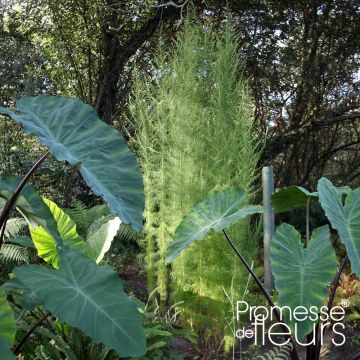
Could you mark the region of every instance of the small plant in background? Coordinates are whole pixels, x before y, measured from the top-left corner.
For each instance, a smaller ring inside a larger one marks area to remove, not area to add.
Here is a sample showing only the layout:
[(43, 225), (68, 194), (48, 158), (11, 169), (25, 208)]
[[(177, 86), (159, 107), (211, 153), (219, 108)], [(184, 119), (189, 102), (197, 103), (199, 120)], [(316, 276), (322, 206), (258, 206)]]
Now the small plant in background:
[[(0, 269), (3, 269), (3, 272), (9, 272), (15, 265), (19, 265), (23, 263), (29, 264), (36, 254), (34, 245), (30, 238), (26, 232), (27, 225), (26, 221), (22, 218), (10, 218), (7, 222), (7, 226), (4, 232), (4, 243), (1, 249), (0, 256)], [(2, 210), (0, 205), (0, 211)]]
[(347, 306), (345, 309), (346, 311), (346, 316), (342, 323), (349, 325), (355, 329), (360, 329), (360, 282), (354, 273), (348, 273), (350, 274), (343, 273), (339, 282), (339, 285), (336, 291), (334, 301), (334, 305), (338, 305), (341, 306), (345, 299)]
[(291, 352), (292, 352), (292, 345), (293, 344), (289, 343), (285, 345), (280, 347), (277, 347), (268, 351), (262, 356), (258, 356), (257, 355), (256, 360), (288, 360)]

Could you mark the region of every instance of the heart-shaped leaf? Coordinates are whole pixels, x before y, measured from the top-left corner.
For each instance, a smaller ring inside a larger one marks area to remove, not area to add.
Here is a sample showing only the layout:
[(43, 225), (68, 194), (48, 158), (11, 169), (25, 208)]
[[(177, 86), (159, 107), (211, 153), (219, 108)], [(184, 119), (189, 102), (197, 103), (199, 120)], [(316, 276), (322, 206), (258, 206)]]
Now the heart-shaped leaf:
[(309, 198), (313, 197), (314, 195), (304, 188), (297, 186), (290, 186), (292, 187), (283, 188), (276, 191), (272, 196), (271, 202), (275, 213), (279, 213), (289, 211), (297, 208), (302, 206), (306, 204)]
[(102, 343), (109, 349), (113, 349), (122, 357), (143, 355), (146, 351), (144, 330), (141, 324), (141, 317), (137, 309), (136, 303), (125, 294), (119, 276), (108, 266), (98, 266), (95, 262), (84, 257), (78, 252), (63, 248), (60, 254), (60, 270), (49, 269), (39, 265), (24, 266), (15, 268), (13, 272), (27, 288), (31, 287), (32, 290), (41, 301), (45, 309), (57, 316), (60, 321), (79, 328), (96, 342)]
[[(58, 232), (56, 223), (47, 205), (43, 201), (41, 197), (34, 188), (30, 184), (26, 184), (17, 200), (16, 205), (17, 210), (21, 213), (31, 226), (35, 227), (41, 226), (49, 232), (56, 241), (60, 244), (61, 240), (60, 236)], [(6, 176), (0, 176), (0, 197), (8, 201), (11, 197), (22, 180), (14, 176), (4, 177)]]
[[(271, 202), (275, 213), (279, 213), (293, 210), (306, 205), (308, 200), (318, 200), (318, 192), (310, 192), (304, 188), (300, 186), (291, 186), (284, 188), (279, 189), (274, 193), (273, 193)], [(348, 194), (351, 190), (348, 186), (344, 186), (336, 188), (336, 190), (340, 195), (344, 194)]]
[(15, 359), (10, 350), (11, 346), (13, 345), (15, 340), (16, 326), (14, 318), (14, 314), (7, 300), (5, 291), (0, 287), (0, 349), (1, 359)]
[(142, 176), (135, 158), (122, 135), (113, 128), (101, 121), (92, 107), (75, 98), (48, 96), (38, 96), (36, 97), (23, 97), (15, 103), (20, 111), (19, 115), (8, 109), (0, 108), (0, 113), (9, 116), (22, 125), (27, 133), (35, 133), (39, 138), (41, 143), (48, 147), (58, 160), (65, 160), (72, 164), (80, 164), (80, 170), (85, 180), (95, 193), (102, 196), (108, 202), (110, 210), (116, 213), (124, 223), (131, 223), (138, 232), (142, 229), (142, 215), (144, 208), (144, 197)]
[[(314, 306), (319, 310), (324, 305), (324, 301), (327, 295), (327, 286), (332, 280), (336, 271), (337, 263), (335, 252), (331, 244), (329, 236), (329, 229), (327, 225), (316, 229), (313, 232), (307, 248), (303, 247), (300, 234), (293, 226), (284, 223), (278, 227), (272, 239), (270, 247), (270, 258), (275, 282), (275, 286), (279, 293), (279, 302), (282, 307), (288, 306), (293, 310), (297, 307), (304, 307), (309, 311), (310, 307)], [(293, 317), (290, 321), (288, 312), (287, 312), (284, 319), (291, 327), (294, 330), (296, 324), (297, 330), (296, 332), (298, 340), (302, 340), (307, 334), (313, 330), (313, 322), (308, 318), (303, 321), (295, 321)]]
[(191, 211), (185, 216), (176, 230), (173, 241), (169, 247), (167, 258), (167, 263), (171, 262), (178, 256), (181, 251), (197, 240), (201, 240), (207, 236), (212, 231), (220, 231), (228, 227), (237, 221), (249, 215), (262, 212), (262, 207), (258, 206), (244, 206), (247, 198), (246, 192), (239, 188), (230, 188), (215, 193), (209, 196), (202, 202), (195, 205)]
[[(43, 198), (44, 203), (48, 206), (56, 222), (58, 231), (64, 245), (73, 249), (85, 242), (77, 233), (75, 224), (67, 214), (53, 202), (45, 198)], [(44, 228), (40, 226), (36, 228), (29, 226), (31, 236), (40, 257), (50, 264), (57, 268), (59, 267), (59, 259), (56, 242), (50, 234)]]
[(360, 187), (350, 193), (345, 200), (345, 204), (343, 206), (342, 197), (336, 190), (333, 184), (327, 178), (321, 178), (318, 183), (318, 191), (321, 205), (325, 212), (325, 213), (333, 228), (337, 230), (343, 243), (346, 247), (353, 271), (360, 277)]

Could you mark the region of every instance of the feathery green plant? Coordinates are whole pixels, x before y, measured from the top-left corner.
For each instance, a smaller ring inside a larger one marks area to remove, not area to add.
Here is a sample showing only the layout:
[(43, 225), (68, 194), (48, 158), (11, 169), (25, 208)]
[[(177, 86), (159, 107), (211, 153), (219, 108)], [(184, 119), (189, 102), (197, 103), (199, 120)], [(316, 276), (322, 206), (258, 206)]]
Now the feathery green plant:
[[(242, 186), (252, 198), (256, 167), (260, 150), (255, 140), (252, 115), (252, 104), (245, 81), (242, 76), (234, 32), (229, 21), (222, 32), (216, 33), (187, 18), (183, 30), (176, 43), (170, 60), (160, 49), (153, 73), (147, 77), (137, 77), (130, 107), (136, 130), (134, 141), (143, 167), (146, 198), (145, 229), (146, 262), (150, 289), (158, 288), (160, 297), (163, 301), (167, 300), (170, 286), (173, 291), (172, 302), (183, 301), (181, 312), (183, 318), (195, 327), (210, 326), (218, 335), (226, 332), (224, 318), (230, 309), (223, 290), (230, 291), (233, 278), (236, 285), (236, 297), (240, 298), (245, 289), (247, 276), (231, 252), (224, 244), (223, 238), (217, 234), (208, 236), (205, 246), (194, 245), (182, 253), (174, 262), (171, 273), (171, 286), (169, 282), (169, 270), (165, 262), (165, 256), (174, 231), (187, 211), (210, 192), (230, 186)], [(243, 220), (230, 230), (241, 249), (247, 249), (246, 258), (252, 259), (256, 243), (251, 235), (249, 220)]]
[[(108, 220), (108, 216), (110, 213), (107, 204), (97, 205), (89, 208), (79, 200), (75, 200), (72, 208), (67, 210), (67, 212), (76, 225), (78, 234), (84, 238), (95, 229), (100, 226)], [(136, 242), (139, 236), (137, 232), (133, 230), (133, 229), (130, 225), (122, 223), (118, 231), (117, 236), (120, 242), (128, 243), (132, 242)]]
[(279, 347), (275, 347), (271, 349), (264, 354), (264, 356), (260, 356), (256, 357), (256, 360), (286, 360), (290, 358), (290, 354), (292, 350), (292, 345), (293, 344), (289, 343), (287, 344)]
[(23, 235), (25, 227), (28, 225), (25, 220), (21, 218), (11, 218), (7, 220), (7, 225), (4, 232), (4, 238), (5, 242), (1, 249), (0, 254), (0, 267), (9, 270), (17, 264), (24, 263), (29, 263), (31, 254), (30, 248), (33, 247), (31, 240), (27, 235)]

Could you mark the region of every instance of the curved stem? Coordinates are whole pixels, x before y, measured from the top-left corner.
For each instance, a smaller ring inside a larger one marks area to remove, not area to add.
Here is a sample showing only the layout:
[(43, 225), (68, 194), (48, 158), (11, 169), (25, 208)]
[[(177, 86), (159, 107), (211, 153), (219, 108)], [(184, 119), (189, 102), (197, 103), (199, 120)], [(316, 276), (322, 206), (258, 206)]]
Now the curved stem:
[[(334, 280), (332, 285), (332, 289), (330, 294), (328, 303), (327, 308), (327, 313), (329, 314), (332, 308), (337, 288), (338, 288), (339, 283), (341, 276), (342, 273), (348, 260), (348, 255), (346, 255), (340, 267)], [(315, 359), (313, 360), (318, 360), (320, 356), (320, 352), (321, 348), (320, 339), (321, 337), (317, 335), (316, 347), (315, 352)], [(325, 333), (325, 329), (324, 327), (324, 331)]]
[[(30, 178), (40, 166), (44, 161), (49, 154), (48, 150), (32, 167), (22, 180), (11, 197), (6, 204), (0, 216), (0, 229), (2, 229), (2, 234), (5, 230), (6, 223), (11, 211), (13, 208), (16, 202), (18, 197), (22, 190), (29, 180)], [(0, 250), (1, 248), (3, 240), (3, 239), (1, 236), (0, 241)]]
[[(262, 283), (253, 270), (249, 265), (245, 259), (238, 250), (227, 234), (225, 230), (223, 230), (226, 239), (241, 261), (253, 278), (259, 287), (261, 291), (272, 308), (275, 316), (280, 323), (284, 331), (284, 332), (288, 332), (288, 328), (284, 327), (284, 324), (277, 309), (276, 310), (275, 305), (270, 295)], [(290, 334), (288, 337), (293, 347), (292, 349), (291, 356), (292, 360), (297, 360), (299, 359), (295, 345), (295, 342)]]
[(48, 312), (35, 324), (31, 327), (31, 328), (22, 339), (19, 343), (14, 350), (14, 352), (17, 356), (19, 354), (22, 347), (27, 340), (36, 329), (52, 314)]
[(7, 218), (3, 225), (1, 229), (0, 240), (0, 251), (1, 249), (1, 245), (3, 242), (5, 234), (5, 230), (7, 222), (8, 219)]

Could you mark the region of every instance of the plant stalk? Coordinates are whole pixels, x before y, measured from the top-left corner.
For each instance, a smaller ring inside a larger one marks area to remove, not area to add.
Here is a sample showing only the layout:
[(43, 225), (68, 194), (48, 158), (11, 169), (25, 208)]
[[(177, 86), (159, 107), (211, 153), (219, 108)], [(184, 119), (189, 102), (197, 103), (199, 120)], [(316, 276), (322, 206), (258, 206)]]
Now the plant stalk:
[(31, 327), (31, 328), (22, 339), (19, 343), (14, 350), (14, 354), (17, 355), (19, 354), (22, 347), (27, 340), (36, 329), (52, 314), (49, 312), (48, 312), (35, 324)]
[(306, 211), (306, 236), (305, 247), (307, 247), (309, 242), (310, 236), (310, 196), (307, 200)]
[[(348, 255), (346, 255), (340, 267), (334, 280), (327, 307), (327, 313), (329, 314), (332, 308), (337, 288), (338, 288), (339, 283), (341, 276), (342, 273), (345, 267), (348, 260)], [(318, 336), (318, 326), (317, 329), (317, 334), (315, 354), (314, 360), (318, 360), (320, 357), (321, 344), (320, 343), (320, 336)], [(324, 331), (325, 333), (325, 329), (324, 327)]]
[[(286, 333), (289, 330), (283, 326), (284, 325), (283, 321), (282, 321), (279, 313), (275, 307), (275, 305), (268, 292), (262, 283), (253, 270), (249, 265), (245, 259), (238, 250), (227, 234), (225, 230), (223, 230), (226, 239), (241, 261), (253, 278), (259, 287), (261, 291), (272, 308), (277, 319), (282, 325), (283, 329)], [(299, 359), (296, 348), (295, 343), (291, 335), (288, 337), (293, 347), (292, 350), (291, 355), (291, 359), (294, 360), (299, 360)]]
[(11, 211), (16, 203), (18, 197), (21, 192), (31, 177), (45, 160), (49, 154), (49, 151), (47, 151), (32, 167), (22, 180), (11, 197), (6, 204), (0, 216), (0, 229), (2, 229), (0, 240), (0, 251), (3, 242), (3, 238), (5, 230), (6, 223)]

